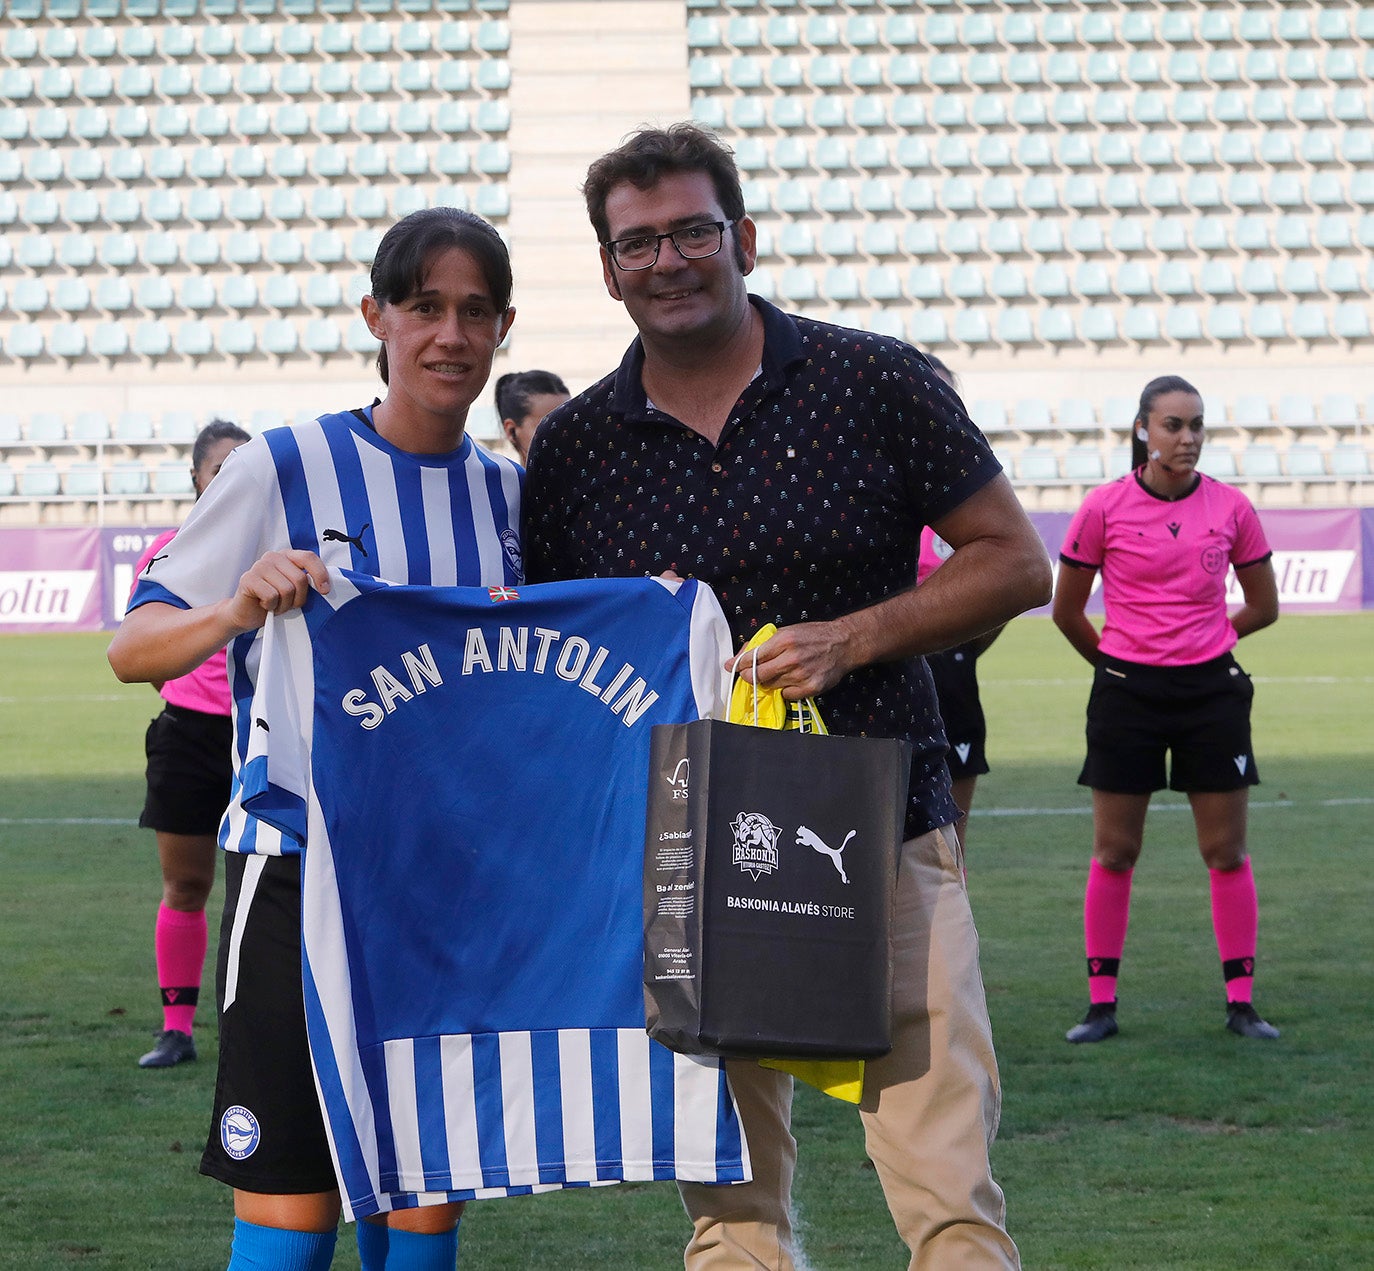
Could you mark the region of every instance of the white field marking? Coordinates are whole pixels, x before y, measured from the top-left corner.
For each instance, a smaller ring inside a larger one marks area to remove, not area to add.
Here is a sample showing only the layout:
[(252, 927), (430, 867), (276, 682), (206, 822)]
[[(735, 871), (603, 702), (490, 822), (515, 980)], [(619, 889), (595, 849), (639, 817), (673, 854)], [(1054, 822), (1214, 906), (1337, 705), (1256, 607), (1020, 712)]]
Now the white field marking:
[(0, 705), (19, 705), (47, 703), (77, 703), (126, 701), (141, 695), (137, 686), (131, 692), (119, 693), (67, 695), (21, 696), (0, 697)]
[(16, 818), (0, 817), (0, 826), (45, 826), (68, 825), (92, 825), (103, 826), (136, 827), (138, 822), (134, 819), (93, 817), (87, 818)]
[[(1066, 816), (1091, 815), (1091, 806), (1067, 807), (975, 808), (972, 815), (976, 818), (987, 817)], [(86, 825), (136, 827), (137, 821), (132, 819), (92, 817), (88, 818), (14, 818), (0, 817), (0, 826), (21, 826)], [(1300, 808), (1308, 806), (1329, 807), (1374, 805), (1374, 797), (1328, 798), (1316, 801), (1292, 800), (1251, 801), (1248, 806), (1252, 809)], [(1187, 802), (1152, 803), (1150, 811), (1189, 811)]]
[[(1060, 807), (986, 808), (975, 805), (970, 819), (985, 817), (1008, 817), (1070, 815), (1092, 815), (1092, 806)], [(1251, 809), (1298, 808), (1308, 806), (1326, 807), (1349, 806), (1366, 806), (1374, 804), (1374, 797), (1329, 798), (1315, 801), (1297, 800), (1280, 800), (1252, 801), (1247, 805)], [(1150, 812), (1161, 811), (1190, 811), (1190, 805), (1185, 802), (1151, 803)]]

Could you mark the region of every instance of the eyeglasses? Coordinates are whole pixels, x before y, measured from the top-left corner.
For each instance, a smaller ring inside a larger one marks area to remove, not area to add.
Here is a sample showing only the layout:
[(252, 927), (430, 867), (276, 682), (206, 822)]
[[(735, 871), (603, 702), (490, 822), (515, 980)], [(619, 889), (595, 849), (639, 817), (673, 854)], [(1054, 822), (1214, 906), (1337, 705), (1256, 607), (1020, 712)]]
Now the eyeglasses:
[(708, 258), (720, 252), (723, 242), (724, 231), (737, 223), (733, 221), (700, 223), (662, 234), (633, 236), (606, 242), (603, 245), (619, 268), (629, 271), (648, 269), (657, 262), (663, 241), (669, 239), (682, 259), (693, 260)]

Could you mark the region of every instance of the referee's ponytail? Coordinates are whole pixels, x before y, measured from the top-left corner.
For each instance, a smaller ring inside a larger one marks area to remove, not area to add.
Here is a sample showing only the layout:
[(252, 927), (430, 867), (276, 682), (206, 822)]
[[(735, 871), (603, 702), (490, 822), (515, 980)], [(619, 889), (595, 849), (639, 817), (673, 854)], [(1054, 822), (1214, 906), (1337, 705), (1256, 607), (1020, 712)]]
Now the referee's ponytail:
[(1201, 398), (1201, 393), (1190, 383), (1176, 374), (1158, 377), (1147, 384), (1141, 394), (1137, 413), (1131, 429), (1131, 467), (1134, 472), (1148, 463), (1148, 445), (1139, 433), (1147, 427), (1149, 415), (1157, 398), (1166, 393), (1185, 392)]

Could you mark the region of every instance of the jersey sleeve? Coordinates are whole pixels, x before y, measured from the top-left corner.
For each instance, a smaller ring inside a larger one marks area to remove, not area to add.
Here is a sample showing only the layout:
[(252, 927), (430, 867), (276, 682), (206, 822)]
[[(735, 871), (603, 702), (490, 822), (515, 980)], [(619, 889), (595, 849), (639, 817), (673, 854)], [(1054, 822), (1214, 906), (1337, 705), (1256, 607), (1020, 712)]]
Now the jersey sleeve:
[(311, 639), (304, 611), (298, 609), (285, 615), (270, 615), (264, 628), (257, 682), (248, 718), (250, 728), (241, 775), (243, 809), (282, 832), (282, 853), (293, 854), (302, 850), (306, 843), (308, 785), (310, 778), (310, 728), (314, 686)]
[(679, 585), (678, 598), (690, 598), (689, 638), (691, 654), (691, 677), (699, 718), (726, 718), (732, 677), (725, 665), (733, 650), (731, 633), (721, 605), (711, 588), (697, 579)]
[(1103, 564), (1105, 544), (1105, 518), (1103, 512), (1103, 500), (1100, 489), (1090, 493), (1071, 520), (1061, 548), (1060, 559), (1068, 565), (1099, 570)]
[(272, 545), (288, 541), (284, 531), (285, 520), (272, 471), (271, 458), (265, 440), (259, 438), (231, 451), (218, 475), (195, 505), (180, 531), (141, 569), (128, 605), (130, 610), (150, 602), (162, 602), (187, 610), (232, 596), (243, 573)]
[(1259, 517), (1249, 499), (1237, 491), (1238, 506), (1236, 536), (1232, 546), (1230, 559), (1234, 567), (1241, 568), (1260, 563), (1270, 557), (1272, 552)]

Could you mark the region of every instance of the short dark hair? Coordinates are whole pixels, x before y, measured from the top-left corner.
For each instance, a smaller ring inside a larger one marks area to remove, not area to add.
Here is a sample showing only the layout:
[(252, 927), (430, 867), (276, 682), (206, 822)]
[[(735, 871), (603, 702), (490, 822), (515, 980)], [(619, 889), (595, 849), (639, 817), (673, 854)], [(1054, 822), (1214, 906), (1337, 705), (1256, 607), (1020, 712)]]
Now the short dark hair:
[(499, 418), (520, 421), (528, 413), (531, 399), (536, 394), (569, 394), (565, 382), (557, 375), (546, 370), (532, 369), (520, 372), (511, 372), (501, 375), (496, 382), (494, 390), (496, 408)]
[(207, 423), (198, 433), (193, 444), (191, 456), (192, 468), (198, 468), (205, 458), (207, 453), (215, 443), (227, 439), (240, 443), (251, 441), (251, 435), (243, 428), (232, 421), (216, 418)]
[(942, 377), (948, 385), (958, 391), (958, 378), (941, 358), (934, 354), (926, 352), (924, 356), (936, 373)]
[[(513, 282), (509, 253), (497, 230), (483, 218), (465, 210), (442, 206), (415, 211), (394, 224), (385, 234), (376, 250), (370, 274), (371, 294), (380, 305), (397, 304), (419, 291), (423, 284), (425, 272), (434, 253), (454, 246), (470, 254), (479, 268), (499, 313), (509, 308)], [(389, 382), (385, 346), (378, 353), (377, 367), (383, 383)]]
[(1156, 378), (1148, 383), (1142, 391), (1131, 434), (1131, 465), (1133, 470), (1142, 467), (1148, 460), (1148, 444), (1139, 437), (1139, 431), (1145, 424), (1157, 398), (1167, 393), (1185, 392), (1201, 398), (1199, 391), (1189, 382), (1177, 375), (1167, 375)]
[(746, 210), (733, 151), (712, 132), (688, 121), (661, 128), (645, 127), (632, 134), (620, 147), (598, 158), (589, 168), (582, 190), (590, 220), (600, 243), (608, 240), (610, 232), (605, 210), (608, 195), (615, 186), (627, 181), (641, 191), (651, 188), (664, 174), (703, 172), (710, 176), (725, 217), (733, 222), (745, 217)]

